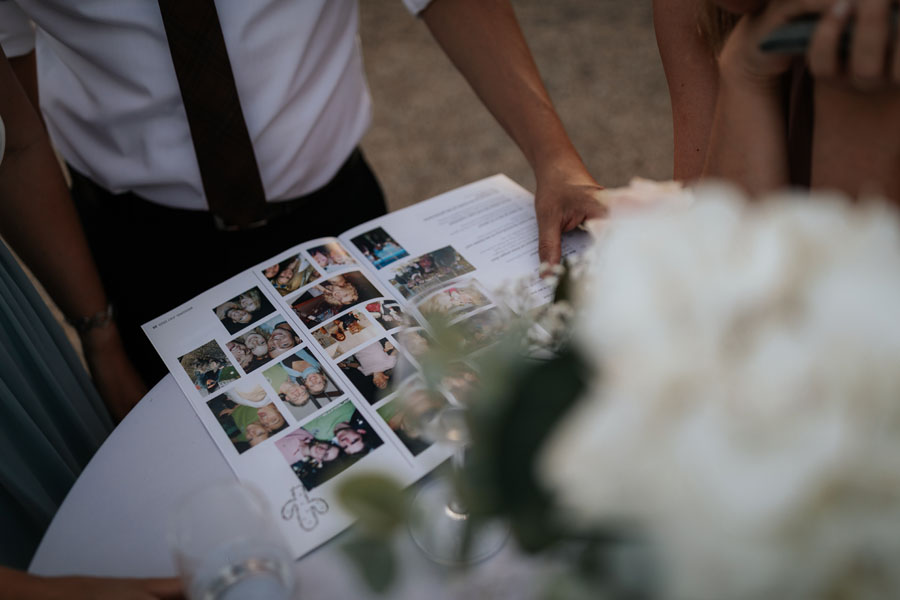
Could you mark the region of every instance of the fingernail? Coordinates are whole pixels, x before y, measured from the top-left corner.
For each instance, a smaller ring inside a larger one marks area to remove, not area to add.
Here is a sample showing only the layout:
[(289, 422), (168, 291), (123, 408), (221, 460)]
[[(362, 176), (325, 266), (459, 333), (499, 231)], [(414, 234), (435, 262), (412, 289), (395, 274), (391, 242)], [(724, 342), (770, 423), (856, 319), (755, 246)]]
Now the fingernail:
[(833, 17), (838, 18), (844, 18), (850, 11), (852, 7), (852, 4), (850, 0), (838, 0), (831, 6), (831, 13)]

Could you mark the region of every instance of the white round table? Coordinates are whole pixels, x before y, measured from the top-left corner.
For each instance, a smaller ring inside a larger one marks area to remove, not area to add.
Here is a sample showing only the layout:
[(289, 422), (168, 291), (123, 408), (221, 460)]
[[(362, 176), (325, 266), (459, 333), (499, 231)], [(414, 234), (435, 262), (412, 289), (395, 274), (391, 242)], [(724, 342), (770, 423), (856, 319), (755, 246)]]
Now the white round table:
[[(66, 498), (49, 527), (28, 569), (39, 576), (68, 574), (131, 577), (174, 576), (175, 568), (165, 538), (166, 521), (173, 507), (187, 492), (234, 476), (171, 375), (162, 379), (119, 425), (94, 456)], [(396, 546), (402, 575), (388, 595), (392, 598), (503, 598), (521, 598), (536, 595), (535, 572), (541, 570), (535, 560), (521, 556), (510, 543), (492, 559), (465, 571), (443, 568), (432, 563), (419, 553), (407, 535), (397, 535)], [(338, 547), (346, 532), (296, 562), (296, 574), (300, 584), (299, 597), (320, 600), (372, 597)]]

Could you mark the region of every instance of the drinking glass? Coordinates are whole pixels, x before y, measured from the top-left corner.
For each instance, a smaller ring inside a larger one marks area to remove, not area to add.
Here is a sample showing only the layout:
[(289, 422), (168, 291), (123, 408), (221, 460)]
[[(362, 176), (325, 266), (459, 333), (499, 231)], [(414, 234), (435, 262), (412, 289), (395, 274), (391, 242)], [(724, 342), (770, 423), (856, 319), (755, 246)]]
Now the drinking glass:
[[(477, 563), (494, 555), (504, 546), (509, 534), (509, 527), (496, 521), (478, 523), (478, 527), (470, 527), (470, 514), (452, 483), (452, 478), (436, 477), (423, 485), (412, 502), (409, 523), (409, 530), (412, 538), (417, 545), (429, 558), (438, 563), (450, 566), (461, 566)], [(464, 407), (444, 404), (440, 409), (420, 411), (422, 429), (432, 440), (452, 445), (455, 450), (450, 461), (455, 476), (462, 467), (465, 459), (465, 450), (469, 440)]]
[(168, 536), (189, 600), (235, 600), (249, 598), (265, 598), (269, 600), (287, 600), (292, 598), (295, 587), (291, 555), (270, 514), (266, 501), (257, 490), (234, 481), (228, 481), (205, 487), (187, 496), (175, 509), (170, 519)]

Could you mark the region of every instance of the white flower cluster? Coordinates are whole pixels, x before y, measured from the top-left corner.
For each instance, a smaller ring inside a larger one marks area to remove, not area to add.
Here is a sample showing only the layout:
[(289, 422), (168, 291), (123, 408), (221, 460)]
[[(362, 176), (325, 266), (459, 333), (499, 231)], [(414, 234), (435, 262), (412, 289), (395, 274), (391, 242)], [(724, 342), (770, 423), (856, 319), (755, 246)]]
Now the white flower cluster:
[(667, 578), (662, 585), (668, 597), (689, 599), (772, 598), (900, 598), (900, 225), (894, 211), (878, 203), (852, 205), (840, 197), (773, 197), (752, 205), (729, 187), (694, 189), (694, 203), (615, 219), (592, 251), (576, 315), (576, 339), (599, 369), (592, 390), (553, 433), (539, 464), (541, 476), (577, 527), (616, 521), (638, 526), (654, 540)]
[(635, 177), (630, 181), (628, 186), (616, 188), (607, 188), (599, 192), (598, 201), (607, 208), (608, 214), (612, 219), (596, 219), (585, 222), (583, 227), (596, 236), (601, 236), (609, 223), (620, 217), (662, 206), (669, 208), (687, 207), (693, 199), (690, 190), (686, 190), (680, 181), (667, 181), (661, 182)]

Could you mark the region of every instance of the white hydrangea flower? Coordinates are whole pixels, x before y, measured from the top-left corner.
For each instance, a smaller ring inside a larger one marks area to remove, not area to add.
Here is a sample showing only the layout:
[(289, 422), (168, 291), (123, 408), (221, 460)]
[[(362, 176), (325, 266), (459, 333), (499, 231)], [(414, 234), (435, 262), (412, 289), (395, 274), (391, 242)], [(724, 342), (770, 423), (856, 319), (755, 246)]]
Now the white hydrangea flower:
[(555, 431), (542, 456), (539, 473), (575, 523), (582, 525), (620, 520), (644, 527), (657, 543), (669, 578), (664, 588), (673, 599), (900, 597), (900, 238), (897, 214), (880, 204), (851, 205), (841, 197), (773, 197), (752, 205), (733, 189), (713, 186), (695, 190), (695, 203), (614, 218), (589, 257), (576, 316), (576, 337), (585, 354), (595, 360), (599, 375), (590, 392)]
[(601, 190), (598, 194), (598, 201), (606, 207), (608, 214), (604, 217), (587, 221), (583, 224), (584, 228), (596, 236), (602, 236), (607, 226), (609, 219), (642, 211), (659, 206), (674, 207), (683, 207), (689, 205), (692, 201), (692, 194), (690, 189), (685, 189), (680, 181), (669, 181), (661, 182), (635, 177), (630, 182), (628, 186), (617, 188), (608, 188)]

